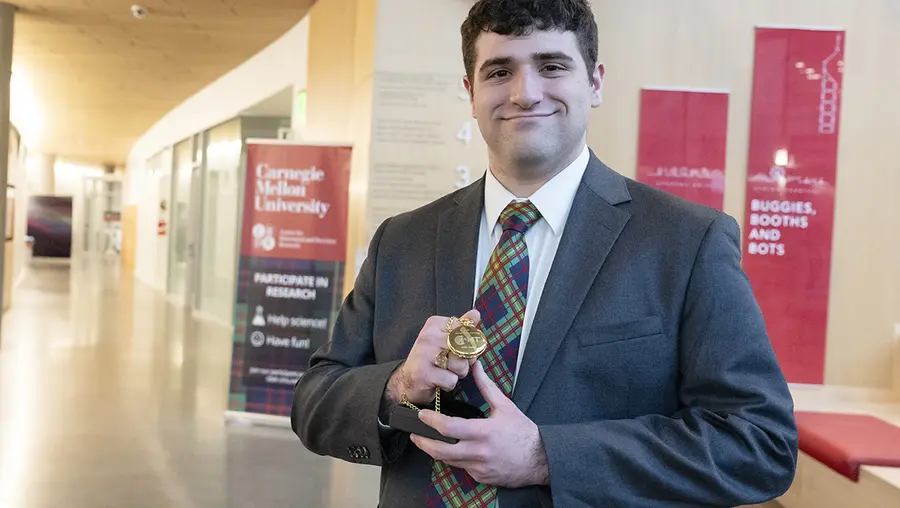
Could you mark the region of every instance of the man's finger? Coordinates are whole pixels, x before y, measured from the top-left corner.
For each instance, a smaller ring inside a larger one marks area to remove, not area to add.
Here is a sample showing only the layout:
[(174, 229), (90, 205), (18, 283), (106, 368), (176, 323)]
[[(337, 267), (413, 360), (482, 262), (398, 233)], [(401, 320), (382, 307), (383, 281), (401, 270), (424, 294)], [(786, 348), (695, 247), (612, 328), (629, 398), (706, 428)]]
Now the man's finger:
[(449, 320), (449, 317), (439, 316), (432, 316), (427, 319), (423, 328), (423, 331), (427, 330), (432, 332), (443, 331), (444, 328)]
[(453, 455), (452, 445), (444, 442), (428, 438), (415, 434), (411, 434), (410, 439), (418, 448), (436, 460), (446, 461), (457, 460)]
[(494, 409), (498, 407), (510, 403), (509, 399), (505, 395), (488, 376), (484, 369), (482, 362), (478, 360), (473, 367), (473, 375), (475, 383), (486, 402)]
[(410, 439), (417, 447), (434, 459), (444, 462), (452, 466), (464, 468), (471, 467), (483, 461), (470, 452), (471, 447), (462, 442), (456, 444), (452, 444), (428, 438), (415, 434), (411, 434)]
[(462, 359), (458, 357), (454, 354), (450, 353), (448, 360), (448, 370), (453, 372), (461, 379), (467, 377), (470, 370), (470, 363), (466, 360)]
[(422, 422), (431, 427), (441, 434), (447, 437), (459, 439), (460, 441), (479, 439), (483, 434), (478, 421), (461, 418), (452, 417), (429, 410), (423, 410), (419, 412), (419, 418)]
[(481, 321), (481, 316), (480, 312), (476, 309), (472, 309), (464, 314), (462, 317), (472, 319), (477, 326)]
[(432, 379), (434, 379), (434, 386), (441, 388), (445, 391), (450, 392), (455, 389), (459, 379), (457, 375), (451, 371), (435, 367), (432, 371)]

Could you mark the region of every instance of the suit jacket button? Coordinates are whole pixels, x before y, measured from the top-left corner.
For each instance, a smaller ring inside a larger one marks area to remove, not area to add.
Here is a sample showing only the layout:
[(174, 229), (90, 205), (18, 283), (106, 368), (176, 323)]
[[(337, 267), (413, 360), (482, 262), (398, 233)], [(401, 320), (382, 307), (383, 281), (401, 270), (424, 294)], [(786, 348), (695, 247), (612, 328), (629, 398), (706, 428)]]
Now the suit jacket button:
[(370, 458), (370, 453), (367, 447), (366, 446), (362, 446), (361, 451), (361, 458), (368, 459)]

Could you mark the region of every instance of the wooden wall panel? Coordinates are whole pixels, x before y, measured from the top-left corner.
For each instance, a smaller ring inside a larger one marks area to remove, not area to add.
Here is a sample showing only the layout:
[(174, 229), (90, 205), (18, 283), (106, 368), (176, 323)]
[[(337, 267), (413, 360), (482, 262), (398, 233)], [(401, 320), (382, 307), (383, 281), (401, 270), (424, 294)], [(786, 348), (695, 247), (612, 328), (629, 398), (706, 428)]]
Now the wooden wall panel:
[(121, 268), (123, 272), (129, 274), (133, 273), (135, 266), (135, 251), (137, 244), (137, 227), (138, 205), (128, 205), (123, 208), (122, 215), (122, 235), (121, 258)]

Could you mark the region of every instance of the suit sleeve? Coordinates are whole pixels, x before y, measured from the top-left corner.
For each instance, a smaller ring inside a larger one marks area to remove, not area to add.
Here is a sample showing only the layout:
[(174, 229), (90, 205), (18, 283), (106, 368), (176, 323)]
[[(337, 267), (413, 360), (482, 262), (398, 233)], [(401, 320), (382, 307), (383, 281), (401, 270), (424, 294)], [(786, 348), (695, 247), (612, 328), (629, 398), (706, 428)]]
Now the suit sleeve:
[(682, 311), (679, 341), (681, 367), (680, 410), (673, 415), (648, 415), (631, 419), (539, 426), (548, 458), (554, 506), (576, 507), (597, 506), (640, 506), (644, 507), (707, 506), (730, 507), (764, 502), (783, 494), (793, 481), (797, 458), (797, 436), (791, 395), (768, 339), (764, 321), (747, 278), (740, 265), (739, 227), (732, 217), (722, 214), (711, 223), (697, 252)]
[(389, 378), (401, 361), (376, 363), (373, 336), (378, 248), (388, 221), (384, 221), (374, 235), (366, 259), (363, 263), (353, 289), (345, 300), (336, 321), (331, 340), (311, 356), (309, 368), (295, 385), (291, 419), (293, 431), (310, 451), (356, 463), (378, 465), (395, 460), (407, 442), (403, 434), (378, 427), (378, 415), (383, 393)]

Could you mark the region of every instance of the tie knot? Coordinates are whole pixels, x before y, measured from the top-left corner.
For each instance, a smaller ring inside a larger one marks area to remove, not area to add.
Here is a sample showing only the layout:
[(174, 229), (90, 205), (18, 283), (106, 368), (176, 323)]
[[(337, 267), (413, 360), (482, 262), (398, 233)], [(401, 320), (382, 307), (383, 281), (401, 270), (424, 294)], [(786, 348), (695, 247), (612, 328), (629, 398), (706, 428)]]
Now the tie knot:
[(508, 205), (501, 214), (498, 221), (502, 225), (504, 232), (511, 229), (523, 234), (536, 222), (541, 218), (541, 214), (533, 204), (529, 201), (524, 201), (520, 202), (513, 202)]

